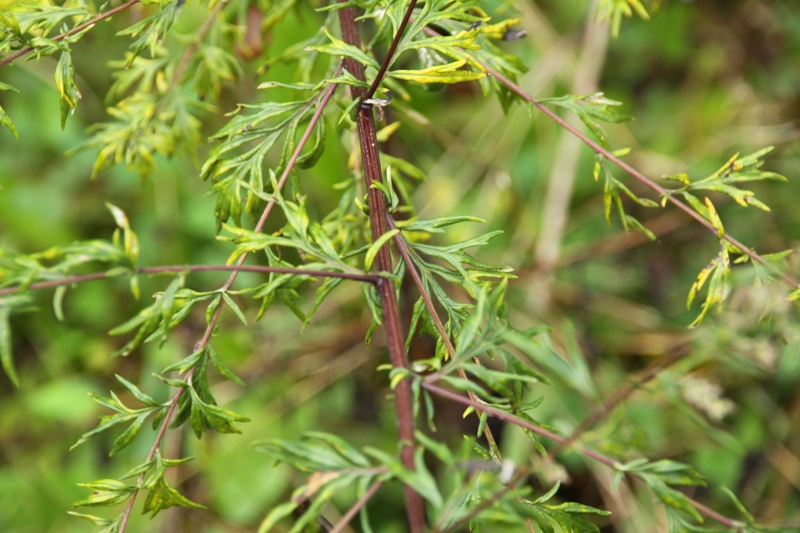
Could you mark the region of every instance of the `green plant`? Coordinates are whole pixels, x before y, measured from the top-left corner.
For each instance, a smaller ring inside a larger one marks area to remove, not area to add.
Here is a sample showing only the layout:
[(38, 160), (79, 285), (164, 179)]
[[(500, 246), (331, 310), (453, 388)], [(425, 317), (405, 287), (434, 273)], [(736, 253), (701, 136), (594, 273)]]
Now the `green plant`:
[[(390, 110), (414, 118), (412, 86), (436, 91), (447, 85), (477, 81), (485, 98), (496, 94), (506, 112), (537, 108), (596, 152), (595, 179), (603, 178), (603, 205), (607, 222), (615, 210), (623, 227), (654, 234), (624, 208), (627, 200), (650, 210), (674, 204), (717, 236), (720, 251), (700, 273), (690, 291), (689, 306), (707, 284), (705, 299), (692, 327), (729, 297), (731, 262), (750, 263), (762, 281), (769, 281), (788, 252), (760, 255), (728, 234), (706, 190), (723, 193), (741, 205), (769, 209), (739, 183), (786, 178), (760, 169), (768, 149), (732, 159), (707, 178), (693, 181), (685, 173), (666, 177), (677, 186), (666, 189), (621, 160), (628, 150), (613, 150), (599, 121), (616, 123), (629, 119), (602, 93), (536, 99), (514, 83), (526, 67), (499, 44), (518, 36), (516, 19), (490, 20), (489, 8), (509, 7), (510, 2), (432, 0), (403, 2), (368, 0), (315, 4), (320, 30), (271, 58), (265, 65), (294, 64), (293, 82), (266, 81), (258, 88), (280, 96), (238, 106), (217, 132), (199, 172), (213, 198), (218, 238), (231, 249), (227, 264), (138, 267), (139, 241), (122, 209), (107, 203), (117, 227), (111, 241), (85, 241), (26, 254), (0, 249), (0, 359), (10, 380), (19, 385), (12, 359), (11, 316), (34, 307), (33, 290), (55, 288), (54, 313), (62, 321), (64, 293), (78, 282), (126, 276), (137, 299), (141, 275), (168, 274), (174, 276), (153, 302), (109, 333), (131, 337), (116, 353), (127, 357), (149, 342), (166, 343), (197, 308), (205, 308), (204, 332), (187, 355), (155, 374), (169, 394), (149, 394), (121, 375), (116, 379), (140, 407), (132, 407), (115, 394), (91, 398), (110, 412), (74, 446), (108, 430), (118, 431), (109, 452), (112, 456), (129, 447), (148, 424), (156, 434), (146, 456), (121, 476), (84, 483), (91, 492), (77, 507), (112, 507), (120, 512), (107, 517), (73, 511), (108, 532), (125, 532), (140, 491), (145, 491), (142, 511), (153, 516), (170, 507), (202, 508), (177, 490), (167, 475), (192, 457), (162, 457), (166, 433), (188, 427), (199, 439), (211, 431), (236, 434), (249, 417), (219, 406), (208, 371), (244, 386), (212, 344), (225, 307), (248, 326), (241, 302), (253, 299), (260, 304), (256, 322), (279, 301), (307, 328), (333, 292), (346, 284), (358, 285), (370, 315), (366, 344), (382, 325), (391, 365), (373, 365), (386, 372), (394, 395), (398, 450), (358, 447), (333, 434), (313, 431), (297, 439), (273, 438), (255, 444), (266, 455), (310, 475), (289, 499), (264, 515), (258, 531), (268, 531), (293, 514), (292, 532), (316, 522), (326, 528), (325, 506), (342, 491), (354, 496), (352, 507), (331, 529), (340, 531), (386, 483), (401, 484), (410, 531), (521, 527), (533, 531), (596, 531), (607, 511), (559, 498), (560, 483), (544, 476), (556, 455), (546, 442), (572, 449), (612, 470), (615, 484), (643, 482), (664, 506), (671, 531), (707, 531), (706, 518), (731, 531), (779, 531), (758, 525), (733, 493), (727, 493), (743, 518), (726, 517), (678, 490), (707, 483), (693, 467), (667, 458), (650, 461), (631, 444), (585, 440), (585, 432), (605, 418), (635, 389), (624, 389), (605, 405), (591, 369), (568, 333), (566, 359), (554, 348), (546, 327), (509, 313), (509, 284), (516, 278), (512, 267), (485, 263), (471, 254), (503, 233), (494, 231), (444, 243), (436, 237), (457, 224), (484, 222), (475, 217), (442, 213), (431, 219), (417, 215), (411, 193), (424, 172), (413, 162), (380, 150), (401, 122), (378, 126)], [(120, 162), (147, 181), (160, 157), (190, 156), (200, 150), (203, 122), (225, 85), (239, 78), (243, 69), (233, 51), (244, 46), (251, 8), (262, 12), (261, 33), (279, 27), (290, 11), (307, 9), (295, 0), (267, 2), (255, 7), (244, 1), (210, 2), (204, 22), (184, 40), (184, 53), (172, 55), (165, 45), (181, 12), (182, 1), (144, 2), (144, 16), (118, 34), (134, 39), (124, 60), (115, 63), (110, 122), (97, 125), (91, 138), (75, 149), (96, 151), (92, 177)], [(27, 54), (60, 56), (55, 71), (63, 129), (79, 102), (71, 49), (97, 22), (139, 4), (131, 1), (97, 14), (84, 4), (17, 3), (1, 17), (0, 51), (9, 53), (0, 66)], [(340, 197), (322, 217), (318, 202), (298, 171), (319, 163), (331, 130), (340, 132), (350, 170), (336, 187)], [(532, 394), (541, 385), (554, 384), (601, 410), (568, 436), (529, 414), (543, 402)], [(455, 447), (435, 439), (435, 395), (463, 405), (478, 418), (477, 433)], [(505, 461), (487, 420), (492, 416), (522, 428), (540, 456), (523, 465)], [(229, 279), (216, 291), (188, 288), (187, 276), (199, 271), (229, 271)], [(646, 12), (639, 1), (602, 2), (598, 7), (618, 32), (621, 15)], [(645, 198), (611, 173), (610, 161), (657, 193), (657, 200)], [(407, 352), (418, 332), (436, 339), (429, 357), (409, 362)], [(418, 292), (405, 325), (399, 307), (406, 277)], [(573, 112), (589, 129), (596, 142), (553, 111), (557, 107)], [(239, 272), (261, 273), (267, 278), (233, 289)], [(309, 305), (304, 302), (309, 284), (321, 281)], [(2, 124), (17, 136), (12, 119), (0, 109)], [(326, 122), (324, 114), (331, 100), (341, 105)], [(543, 474), (542, 488), (527, 481), (533, 473)], [(445, 472), (437, 479), (429, 466), (434, 459)], [(788, 274), (777, 274), (796, 291), (800, 287)], [(361, 512), (361, 529), (371, 530), (368, 514)], [(263, 266), (244, 265), (255, 254)], [(682, 386), (674, 375), (664, 388)], [(371, 29), (370, 41), (360, 37), (364, 26)], [(640, 384), (659, 374), (641, 376)]]

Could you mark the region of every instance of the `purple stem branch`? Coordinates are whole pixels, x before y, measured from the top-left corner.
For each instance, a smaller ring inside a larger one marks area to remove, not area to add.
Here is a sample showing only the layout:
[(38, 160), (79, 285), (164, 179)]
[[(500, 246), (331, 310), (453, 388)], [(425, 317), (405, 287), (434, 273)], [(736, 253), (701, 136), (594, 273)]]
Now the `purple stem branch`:
[[(382, 191), (371, 186), (375, 182), (382, 182), (382, 172), (372, 105), (357, 105), (356, 121), (365, 183), (368, 194), (370, 227), (373, 243), (388, 231), (386, 201)], [(394, 282), (384, 278), (377, 286), (383, 314), (383, 320), (391, 363), (394, 368), (408, 367), (405, 345)], [(415, 470), (414, 452), (416, 443), (413, 404), (410, 383), (402, 381), (395, 389), (395, 402), (399, 439), (403, 443), (400, 453), (402, 465), (411, 471)], [(425, 505), (421, 496), (407, 483), (403, 487), (410, 533), (422, 533), (427, 530)], [(339, 18), (344, 42), (360, 49), (362, 44), (354, 7), (339, 9)], [(376, 265), (379, 272), (393, 273), (391, 254), (388, 241), (377, 253)], [(345, 68), (359, 81), (366, 82), (365, 66), (349, 57), (344, 57)], [(362, 102), (367, 91), (364, 87), (351, 87), (352, 98)]]
[(362, 497), (358, 499), (355, 503), (342, 517), (335, 525), (331, 531), (331, 533), (341, 533), (342, 531), (349, 523), (361, 508), (370, 500), (383, 484), (383, 481), (378, 480), (371, 485)]
[(372, 98), (380, 84), (392, 60), (397, 47), (401, 39), (410, 20), (413, 10), (416, 6), (417, 0), (411, 0), (392, 42), (373, 82), (367, 91), (363, 98), (366, 99)]
[[(499, 410), (471, 400), (460, 395), (427, 382), (422, 380), (418, 381), (422, 387), (438, 395), (468, 406), (479, 409), (488, 414), (529, 430), (539, 435), (563, 445), (568, 440), (562, 437), (529, 422), (521, 419), (507, 412)], [(743, 525), (737, 521), (724, 516), (687, 497), (687, 501), (702, 514), (730, 528), (735, 530)], [(594, 451), (582, 448), (572, 448), (580, 453), (614, 469), (618, 469), (618, 462)]]
[[(129, 0), (129, 1), (117, 7), (104, 12), (90, 20), (77, 26), (66, 32), (53, 38), (52, 41), (60, 41), (82, 31), (83, 30), (94, 25), (98, 22), (114, 15), (115, 14), (128, 8), (139, 2), (139, 0)], [(27, 47), (0, 60), (0, 67), (1, 67), (35, 50), (35, 47)]]
[[(264, 273), (293, 274), (347, 279), (377, 284), (381, 278), (377, 275), (293, 268), (238, 265), (175, 265), (152, 267), (143, 267), (132, 269), (131, 274), (153, 274), (189, 272), (241, 272)], [(26, 289), (31, 290), (44, 289), (102, 279), (117, 277), (116, 275), (110, 276), (105, 272), (66, 277), (62, 279), (32, 283)], [(0, 297), (21, 291), (21, 286), (0, 289)]]

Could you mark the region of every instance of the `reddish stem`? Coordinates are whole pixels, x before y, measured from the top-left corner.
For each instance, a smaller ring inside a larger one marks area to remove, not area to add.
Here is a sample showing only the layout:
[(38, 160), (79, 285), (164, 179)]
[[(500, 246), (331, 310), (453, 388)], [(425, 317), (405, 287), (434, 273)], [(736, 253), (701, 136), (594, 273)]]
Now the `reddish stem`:
[[(139, 2), (139, 0), (129, 0), (129, 1), (115, 8), (111, 9), (84, 23), (77, 26), (63, 34), (57, 36), (52, 39), (54, 41), (60, 41), (96, 24), (96, 23), (130, 7)], [(35, 47), (27, 47), (7, 57), (0, 60), (0, 67), (1, 67), (33, 51)]]
[[(291, 274), (339, 278), (372, 283), (376, 284), (381, 278), (375, 275), (293, 268), (237, 265), (169, 265), (171, 266), (143, 267), (132, 269), (131, 274), (157, 274), (175, 272), (242, 272)], [(106, 272), (73, 276), (56, 280), (33, 283), (28, 286), (27, 290), (35, 290), (75, 284), (90, 281), (109, 278)], [(16, 293), (20, 291), (21, 286), (0, 289), (0, 296)]]
[(391, 44), (375, 78), (372, 84), (365, 94), (363, 98), (366, 99), (372, 98), (380, 84), (391, 62), (398, 45), (410, 20), (413, 10), (416, 6), (417, 0), (411, 0), (395, 36)]
[[(422, 387), (438, 395), (483, 411), (488, 414), (529, 430), (537, 434), (563, 445), (568, 440), (560, 436), (504, 411), (499, 410), (471, 400), (462, 396), (422, 380), (418, 381)], [(732, 529), (736, 529), (742, 526), (739, 522), (724, 516), (701, 504), (687, 497), (688, 502), (702, 514)], [(581, 448), (574, 448), (580, 453), (614, 469), (618, 467), (618, 462), (594, 451)]]
[(357, 513), (373, 496), (383, 484), (382, 480), (378, 480), (371, 485), (365, 493), (342, 517), (335, 525), (331, 531), (331, 533), (341, 533), (342, 531), (349, 523)]
[[(325, 107), (335, 91), (336, 85), (331, 84), (320, 97), (318, 107), (301, 139), (298, 143), (292, 156), (279, 182), (276, 193), (280, 191), (292, 170)], [(159, 447), (179, 401), (186, 387), (182, 387), (173, 397), (167, 414), (164, 419), (148, 456), (151, 460)], [(216, 310), (204, 333), (203, 337), (197, 346), (196, 351), (205, 348), (209, 341), (223, 307), (221, 304)], [(124, 533), (128, 520), (138, 493), (138, 489), (133, 492), (123, 513), (123, 518), (120, 526), (119, 533)], [(254, 230), (260, 232), (264, 225), (274, 204), (269, 202)], [(223, 291), (228, 290), (234, 282), (241, 268), (236, 268), (222, 288)], [(249, 254), (244, 253), (237, 263), (237, 267), (241, 267)], [(144, 479), (145, 473), (141, 473), (138, 479), (137, 485), (141, 485)], [(193, 369), (187, 373), (186, 381), (191, 380)]]
[[(379, 239), (388, 229), (385, 197), (379, 189), (371, 187), (372, 182), (382, 182), (382, 172), (377, 143), (376, 130), (372, 108), (368, 105), (359, 105), (356, 119), (369, 206), (370, 227), (373, 241)], [(378, 288), (391, 363), (395, 368), (408, 366), (394, 282), (383, 278), (378, 284)], [(401, 449), (401, 461), (406, 469), (415, 470), (414, 454), (415, 434), (412, 394), (409, 381), (403, 381), (395, 389), (396, 409), (399, 438), (403, 445)], [(428, 529), (424, 503), (420, 495), (409, 485), (403, 485), (409, 526), (412, 533), (421, 533)], [(343, 39), (349, 45), (361, 48), (361, 41), (354, 8), (349, 7), (339, 10), (339, 16)], [(393, 273), (391, 256), (388, 243), (379, 250), (375, 260), (379, 272)], [(350, 58), (344, 58), (344, 66), (359, 81), (366, 81), (364, 65)], [(366, 93), (364, 87), (351, 87), (353, 99), (362, 100)]]
[[(585, 135), (579, 130), (560, 117), (554, 112), (490, 66), (478, 61), (486, 71), (513, 92), (536, 107), (599, 154), (614, 163), (643, 184), (660, 195), (666, 195), (669, 202), (677, 207), (716, 235), (718, 231), (708, 220), (672, 195), (669, 190), (662, 187), (646, 176)], [(753, 260), (767, 266), (773, 265), (756, 252), (727, 233), (721, 236)], [(800, 284), (785, 273), (777, 272), (778, 276), (788, 285), (796, 289), (800, 288)]]

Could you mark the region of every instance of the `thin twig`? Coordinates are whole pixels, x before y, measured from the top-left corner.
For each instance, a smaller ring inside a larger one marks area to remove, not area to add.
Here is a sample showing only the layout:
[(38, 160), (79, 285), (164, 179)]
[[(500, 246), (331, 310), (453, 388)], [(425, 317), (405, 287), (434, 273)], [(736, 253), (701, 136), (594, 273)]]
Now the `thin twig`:
[[(130, 7), (139, 2), (139, 0), (130, 0), (127, 2), (117, 7), (104, 12), (96, 17), (84, 23), (79, 25), (68, 31), (51, 39), (53, 41), (60, 41), (96, 24), (96, 23)], [(27, 47), (7, 57), (0, 60), (0, 67), (1, 67), (35, 50), (35, 47)]]
[[(589, 138), (531, 95), (526, 92), (513, 82), (488, 65), (477, 60), (487, 72), (513, 92), (536, 107), (561, 126), (577, 137), (597, 153), (602, 155), (661, 196), (666, 196), (670, 202), (716, 235), (718, 231), (708, 220), (672, 195), (668, 189), (660, 186), (642, 173), (620, 159), (608, 150)], [(767, 266), (774, 266), (759, 254), (733, 237), (726, 233), (721, 237), (736, 247), (753, 260)], [(788, 285), (796, 289), (800, 287), (798, 282), (786, 274), (778, 271), (777, 275)]]
[[(173, 396), (166, 414), (157, 434), (154, 445), (152, 446), (145, 462), (152, 461), (163, 439), (169, 424), (178, 405), (181, 396), (185, 387), (178, 390)], [(145, 475), (144, 471), (139, 477), (137, 481), (137, 489), (132, 492), (128, 502), (123, 513), (123, 517), (120, 523), (119, 529), (119, 533), (124, 533), (134, 504), (139, 491), (144, 481)], [(186, 381), (191, 380), (194, 369), (191, 369), (186, 376)], [(218, 315), (222, 307), (220, 304), (215, 313), (214, 317), (215, 319)]]
[[(381, 278), (375, 275), (293, 268), (237, 265), (168, 265), (170, 266), (147, 267), (136, 268), (129, 271), (130, 274), (143, 274), (150, 275), (177, 272), (242, 272), (265, 273), (292, 274), (334, 278), (340, 278), (377, 284)], [(44, 289), (102, 279), (118, 277), (118, 273), (110, 276), (105, 272), (67, 277), (62, 279), (33, 283), (26, 287), (27, 290)], [(0, 296), (16, 293), (20, 291), (22, 286), (0, 289)]]
[[(281, 190), (293, 168), (324, 109), (335, 91), (336, 85), (332, 83), (322, 94), (319, 99), (318, 107), (311, 119), (304, 134), (298, 143), (292, 156), (278, 183), (277, 191)], [(148, 456), (148, 461), (152, 459), (159, 447), (182, 394), (187, 387), (182, 387), (171, 399), (169, 409), (164, 419)], [(196, 350), (204, 349), (209, 341), (223, 307), (221, 304), (215, 311), (201, 340), (198, 344)], [(131, 495), (123, 514), (123, 518), (120, 524), (119, 533), (124, 533), (130, 514), (139, 491), (137, 488)], [(266, 207), (255, 229), (256, 232), (260, 232), (265, 224), (274, 203), (270, 202)], [(226, 291), (232, 286), (240, 269), (233, 271), (221, 290)], [(240, 258), (236, 266), (240, 268), (249, 254), (245, 253)], [(136, 486), (141, 487), (144, 480), (145, 473), (141, 473)], [(186, 375), (186, 383), (192, 379), (193, 368)]]
[[(718, 231), (708, 220), (672, 195), (670, 190), (660, 186), (652, 180), (591, 139), (579, 130), (560, 117), (553, 111), (489, 65), (476, 58), (474, 58), (484, 69), (488, 73), (513, 92), (536, 107), (565, 129), (577, 137), (594, 151), (615, 164), (661, 196), (666, 196), (668, 201), (693, 218), (711, 232), (718, 236)], [(769, 262), (759, 254), (725, 232), (721, 237), (736, 247), (753, 260), (771, 268), (783, 282), (795, 289), (800, 289), (800, 284), (790, 276), (775, 269), (773, 264)], [(428, 35), (439, 36), (442, 34), (426, 26), (425, 31)]]
[[(378, 149), (378, 143), (372, 105), (359, 105), (356, 118), (364, 177), (368, 193), (369, 215), (371, 234), (374, 242), (387, 232), (386, 201), (381, 190), (372, 187), (373, 182), (382, 182), (382, 171)], [(377, 286), (382, 308), (384, 327), (392, 366), (396, 368), (408, 367), (408, 363), (394, 282), (384, 278)], [(409, 382), (403, 381), (395, 389), (395, 404), (399, 437), (403, 445), (400, 451), (401, 461), (404, 467), (412, 471), (416, 470), (414, 455), (416, 439), (411, 388)], [(427, 528), (425, 505), (421, 496), (408, 484), (403, 485), (408, 520), (411, 533), (423, 533)], [(344, 43), (360, 48), (362, 44), (354, 7), (339, 9), (339, 17)], [(379, 272), (393, 273), (391, 254), (388, 241), (377, 253), (376, 264)], [(345, 68), (360, 82), (366, 82), (364, 65), (351, 58), (344, 57)], [(350, 87), (353, 99), (363, 101), (365, 93), (364, 87)]]
[[(527, 421), (519, 418), (507, 412), (490, 407), (422, 380), (419, 380), (420, 386), (436, 394), (462, 404), (470, 406), (476, 409), (480, 409), (488, 414), (529, 430), (537, 434), (563, 445), (566, 439)], [(737, 529), (743, 525), (739, 522), (724, 516), (692, 499), (687, 497), (687, 501), (702, 514), (732, 529)], [(580, 453), (616, 470), (620, 466), (618, 462), (592, 450), (577, 447), (573, 448)]]
[(358, 512), (373, 496), (383, 484), (382, 480), (378, 480), (371, 485), (362, 497), (358, 499), (355, 503), (335, 525), (331, 531), (331, 533), (341, 533), (343, 529), (347, 526), (352, 519)]
[(407, 25), (411, 17), (413, 10), (416, 6), (417, 0), (411, 0), (392, 42), (373, 82), (363, 97), (364, 100), (372, 98), (380, 84), (392, 60), (397, 47), (404, 34)]

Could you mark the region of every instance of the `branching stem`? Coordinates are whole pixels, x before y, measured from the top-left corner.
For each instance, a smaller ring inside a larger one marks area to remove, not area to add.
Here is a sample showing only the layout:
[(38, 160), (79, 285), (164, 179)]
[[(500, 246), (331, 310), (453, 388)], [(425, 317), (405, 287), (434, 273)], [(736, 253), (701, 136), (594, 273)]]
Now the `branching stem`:
[[(395, 243), (402, 256), (411, 275), (436, 326), (438, 332), (452, 360), (456, 358), (456, 351), (437, 313), (432, 300), (425, 288), (421, 278), (410, 256), (408, 245), (401, 232), (394, 236)], [(489, 445), (490, 454), (495, 457), (498, 463), (502, 464), (503, 459), (498, 446), (491, 430), (488, 425), (484, 427), (484, 435)], [(470, 380), (462, 368), (458, 367), (457, 372), (461, 379)], [(530, 519), (526, 517), (526, 522), (531, 533), (536, 532)], [(477, 403), (478, 398), (473, 391), (468, 391), (469, 398)], [(513, 480), (509, 480), (506, 484), (512, 491), (516, 488)], [(391, 217), (387, 216), (390, 227), (396, 228), (394, 221)], [(476, 364), (480, 364), (480, 360), (476, 357), (472, 359)], [(480, 417), (480, 409), (475, 413)]]
[[(493, 408), (427, 382), (422, 380), (418, 381), (422, 387), (438, 395), (459, 403), (479, 409), (488, 414), (529, 430), (537, 434), (563, 445), (568, 440), (562, 437), (529, 422), (521, 419), (507, 412)], [(687, 501), (701, 514), (718, 522), (731, 529), (736, 530), (744, 524), (724, 516), (701, 504), (687, 497)], [(618, 462), (592, 450), (574, 447), (580, 453), (616, 470), (620, 466)]]
[[(88, 21), (79, 25), (68, 31), (51, 39), (54, 41), (60, 41), (96, 24), (98, 22), (105, 19), (138, 3), (140, 0), (129, 0), (129, 1), (117, 7), (104, 12)], [(1, 67), (35, 50), (35, 47), (27, 47), (15, 53), (0, 60), (0, 67)]]
[[(385, 197), (380, 190), (371, 186), (372, 182), (382, 182), (382, 171), (377, 144), (376, 129), (372, 106), (360, 105), (356, 118), (363, 169), (368, 195), (370, 226), (373, 242), (378, 240), (388, 229)], [(377, 285), (383, 314), (383, 319), (391, 362), (394, 367), (408, 367), (408, 363), (394, 282), (383, 278)], [(414, 451), (416, 442), (411, 388), (409, 382), (403, 381), (395, 389), (396, 410), (399, 438), (403, 443), (401, 450), (401, 460), (405, 468), (415, 471)], [(406, 484), (404, 490), (407, 514), (411, 533), (422, 533), (428, 528), (423, 499), (412, 487)], [(352, 46), (362, 48), (355, 8), (347, 7), (338, 12), (344, 42)], [(379, 271), (389, 273), (393, 272), (390, 250), (387, 242), (379, 251), (376, 258), (376, 264)], [(364, 65), (351, 58), (344, 58), (344, 66), (359, 81), (366, 81)], [(350, 87), (354, 99), (363, 100), (366, 92), (363, 87)]]
[(372, 98), (380, 84), (388, 68), (391, 63), (397, 47), (405, 31), (417, 2), (417, 0), (411, 0), (392, 42), (373, 82), (367, 91), (363, 98), (368, 99)]
[[(176, 265), (152, 267), (144, 267), (133, 269), (129, 273), (150, 275), (177, 272), (244, 272), (290, 274), (340, 278), (377, 284), (381, 277), (374, 275), (331, 271), (309, 270), (298, 268), (271, 267), (261, 266), (249, 266), (239, 264), (235, 265)], [(44, 289), (102, 279), (117, 277), (117, 275), (110, 276), (105, 272), (73, 276), (56, 280), (33, 283), (28, 286), (28, 290)], [(13, 287), (0, 290), (0, 296), (16, 293), (20, 291), (22, 287)]]
[[(681, 201), (674, 197), (669, 190), (657, 184), (651, 179), (591, 139), (579, 130), (560, 117), (553, 111), (495, 69), (478, 58), (474, 58), (487, 72), (510, 90), (539, 109), (562, 127), (574, 135), (598, 154), (602, 155), (661, 196), (665, 196), (670, 202), (717, 236), (718, 231), (708, 220)], [(774, 270), (774, 265), (765, 259), (759, 254), (725, 232), (721, 237), (739, 249), (751, 259)], [(784, 283), (795, 289), (800, 289), (800, 284), (787, 274), (777, 271), (776, 273)], [(427, 34), (433, 36), (440, 36), (441, 34), (431, 28), (424, 28)]]
[[(669, 190), (662, 187), (649, 178), (591, 139), (579, 130), (560, 117), (548, 107), (490, 66), (477, 60), (487, 72), (513, 92), (536, 107), (565, 129), (574, 135), (596, 152), (615, 164), (659, 195), (667, 197), (668, 201), (677, 207), (716, 235), (718, 231), (708, 220), (671, 194)], [(774, 266), (756, 252), (725, 232), (721, 237), (736, 247), (753, 260), (769, 267)], [(776, 272), (782, 281), (794, 289), (800, 289), (800, 284), (795, 280), (783, 272)]]
[[(307, 141), (310, 137), (327, 104), (335, 91), (336, 85), (331, 84), (320, 97), (317, 109), (299, 142), (279, 181), (276, 193), (280, 191), (288, 178)], [(167, 413), (160, 427), (154, 443), (148, 455), (148, 460), (152, 459), (160, 446), (167, 428), (176, 409), (181, 396), (187, 387), (182, 387), (172, 398)], [(213, 315), (211, 320), (195, 350), (200, 350), (207, 346), (223, 306), (219, 305)], [(119, 533), (124, 533), (127, 523), (138, 493), (138, 489), (133, 492), (123, 513), (123, 518), (120, 525)], [(260, 219), (255, 228), (255, 232), (260, 232), (265, 224), (274, 203), (270, 202), (266, 207)], [(241, 268), (236, 268), (222, 288), (223, 291), (228, 290), (233, 284)], [(241, 267), (249, 254), (245, 252), (238, 261), (236, 267)], [(192, 379), (193, 369), (187, 373), (186, 379), (187, 383)], [(141, 486), (144, 479), (145, 473), (141, 473), (137, 485)]]

